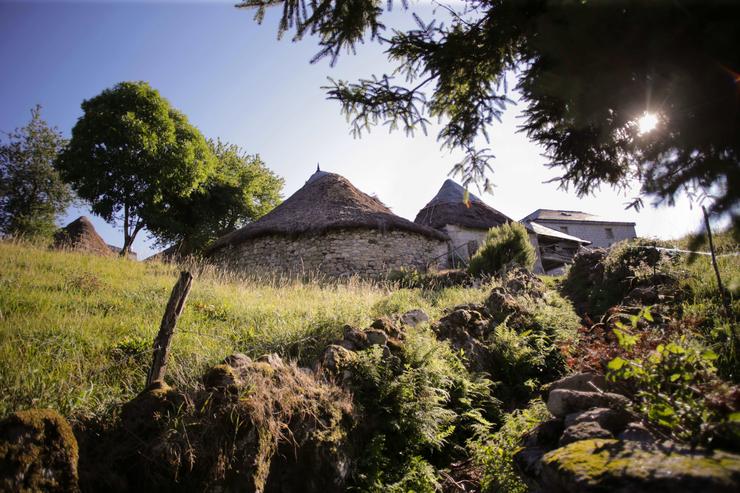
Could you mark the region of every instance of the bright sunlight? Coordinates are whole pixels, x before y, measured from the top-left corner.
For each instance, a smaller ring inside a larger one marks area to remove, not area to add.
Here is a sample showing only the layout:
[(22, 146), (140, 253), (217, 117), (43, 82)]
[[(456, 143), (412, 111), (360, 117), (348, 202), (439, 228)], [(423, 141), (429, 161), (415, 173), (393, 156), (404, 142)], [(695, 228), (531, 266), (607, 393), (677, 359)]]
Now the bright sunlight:
[(640, 136), (641, 135), (648, 133), (655, 129), (659, 121), (657, 115), (649, 112), (645, 112), (637, 121)]

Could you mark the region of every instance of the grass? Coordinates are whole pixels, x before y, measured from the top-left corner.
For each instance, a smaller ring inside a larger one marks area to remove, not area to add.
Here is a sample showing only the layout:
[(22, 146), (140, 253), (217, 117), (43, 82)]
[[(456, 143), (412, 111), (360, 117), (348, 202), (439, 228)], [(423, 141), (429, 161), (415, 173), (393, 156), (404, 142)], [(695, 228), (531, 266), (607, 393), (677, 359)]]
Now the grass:
[[(0, 416), (27, 407), (51, 407), (65, 415), (96, 414), (134, 396), (142, 387), (151, 356), (151, 345), (172, 287), (177, 279), (178, 266), (104, 258), (72, 252), (60, 252), (22, 243), (1, 242), (0, 247), (0, 394)], [(339, 284), (322, 283), (320, 278), (303, 282), (280, 279), (240, 279), (200, 264), (190, 266), (196, 277), (174, 339), (167, 373), (170, 384), (190, 386), (206, 367), (237, 351), (256, 356), (273, 352), (306, 363), (331, 339), (340, 335), (344, 324), (367, 326), (373, 318), (419, 308), (436, 318), (445, 307), (484, 300), (487, 289), (450, 288), (437, 291), (395, 289), (394, 285), (349, 279)]]

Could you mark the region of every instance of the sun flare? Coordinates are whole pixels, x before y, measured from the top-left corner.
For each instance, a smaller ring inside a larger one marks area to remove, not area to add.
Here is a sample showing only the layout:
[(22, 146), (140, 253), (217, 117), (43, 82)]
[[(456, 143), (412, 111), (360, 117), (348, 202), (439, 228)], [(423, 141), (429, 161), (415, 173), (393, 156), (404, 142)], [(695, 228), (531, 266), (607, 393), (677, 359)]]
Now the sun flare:
[(637, 121), (639, 132), (640, 135), (645, 134), (650, 132), (656, 128), (659, 122), (659, 120), (656, 114), (648, 112), (645, 112)]

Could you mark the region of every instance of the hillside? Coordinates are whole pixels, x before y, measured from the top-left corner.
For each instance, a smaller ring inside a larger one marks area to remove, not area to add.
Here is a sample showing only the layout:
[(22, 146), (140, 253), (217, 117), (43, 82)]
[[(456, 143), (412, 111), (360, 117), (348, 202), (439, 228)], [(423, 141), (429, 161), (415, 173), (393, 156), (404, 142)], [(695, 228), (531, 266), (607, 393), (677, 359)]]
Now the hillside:
[[(393, 283), (237, 278), (204, 265), (184, 266), (195, 274), (194, 286), (175, 335), (166, 382), (143, 389), (153, 339), (179, 267), (42, 249), (24, 244), (0, 243), (0, 418), (0, 457), (28, 457), (1, 444), (9, 429), (39, 430), (34, 454), (54, 462), (52, 481), (91, 491), (102, 486), (109, 490), (338, 491), (599, 491), (627, 484), (636, 492), (693, 485), (704, 491), (734, 491), (740, 481), (740, 451), (737, 324), (740, 260), (735, 256), (720, 257), (720, 268), (730, 292), (731, 312), (724, 312), (708, 259), (666, 255), (638, 242), (580, 257), (566, 279), (539, 278), (519, 269), (475, 287), (441, 287), (446, 283), (412, 276)], [(640, 471), (609, 469), (627, 458), (668, 470), (670, 478), (640, 476)], [(661, 443), (670, 443), (683, 469), (668, 463)], [(602, 463), (581, 468), (596, 449)], [(32, 489), (50, 478), (28, 474)], [(693, 455), (683, 451), (686, 446), (699, 447)], [(18, 411), (49, 408), (54, 411)]]

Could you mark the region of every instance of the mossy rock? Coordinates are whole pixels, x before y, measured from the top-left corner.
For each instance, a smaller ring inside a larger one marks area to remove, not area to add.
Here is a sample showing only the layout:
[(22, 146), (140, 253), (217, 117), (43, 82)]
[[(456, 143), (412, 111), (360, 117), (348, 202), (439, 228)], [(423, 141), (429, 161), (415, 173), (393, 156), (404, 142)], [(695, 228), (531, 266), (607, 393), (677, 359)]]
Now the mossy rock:
[(733, 493), (740, 490), (740, 456), (718, 451), (690, 451), (675, 445), (649, 445), (635, 442), (606, 439), (594, 439), (575, 442), (545, 454), (542, 460), (541, 476), (538, 481), (543, 490), (554, 493), (576, 491), (586, 493), (618, 492), (631, 493), (652, 493), (666, 491), (693, 491), (705, 493)]
[(33, 409), (14, 413), (0, 422), (0, 491), (29, 492), (43, 491), (48, 492), (78, 492), (78, 445), (72, 430), (67, 421), (55, 411), (46, 409)]
[(162, 419), (183, 412), (193, 404), (187, 395), (174, 389), (164, 382), (157, 380), (148, 387), (131, 401), (123, 405), (121, 411), (121, 422), (123, 429), (132, 434), (140, 436), (145, 435), (160, 428)]

